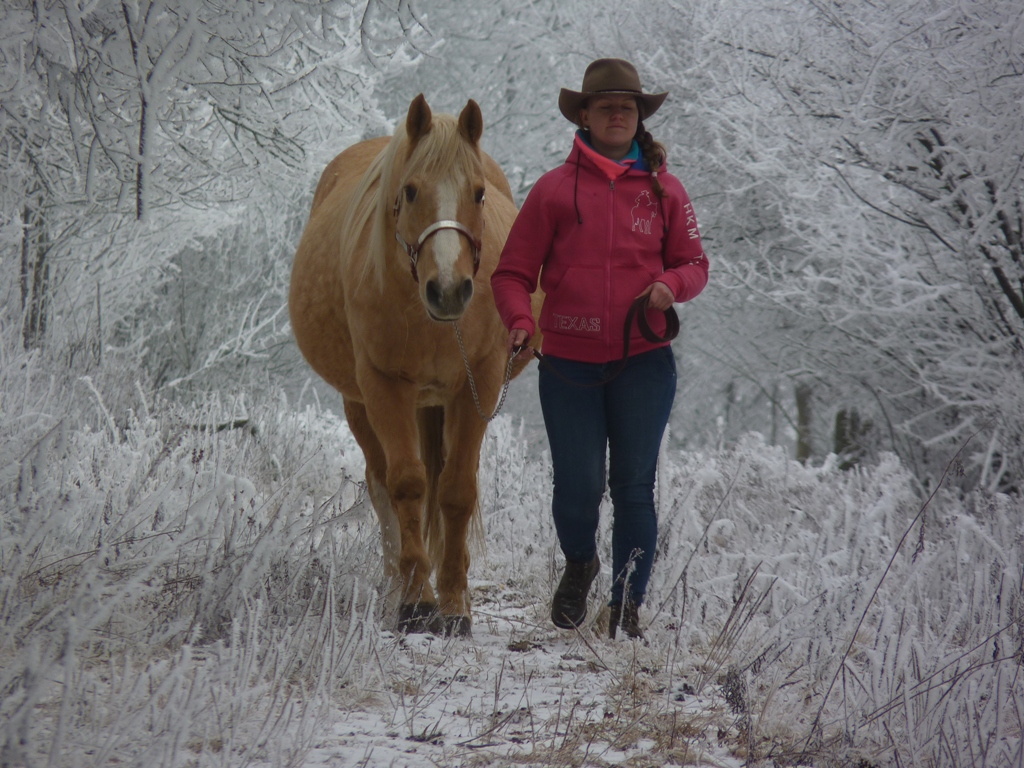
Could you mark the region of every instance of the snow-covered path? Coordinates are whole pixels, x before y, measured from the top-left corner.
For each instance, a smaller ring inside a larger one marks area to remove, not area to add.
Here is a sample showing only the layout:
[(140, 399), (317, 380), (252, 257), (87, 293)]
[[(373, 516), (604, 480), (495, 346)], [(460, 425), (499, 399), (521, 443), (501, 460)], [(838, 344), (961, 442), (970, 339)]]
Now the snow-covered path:
[(546, 604), (533, 604), (508, 585), (479, 582), (473, 585), (476, 602), (474, 636), (471, 640), (443, 639), (427, 635), (396, 636), (387, 632), (381, 645), (395, 682), (388, 690), (368, 691), (359, 706), (332, 713), (324, 735), (308, 755), (304, 765), (343, 768), (355, 766), (604, 765), (741, 765), (734, 753), (739, 746), (738, 717), (730, 711), (718, 686), (707, 686), (700, 697), (692, 695), (693, 654), (674, 645), (672, 630), (663, 625), (647, 629), (652, 642), (607, 639), (603, 630), (606, 619), (603, 609), (581, 632), (564, 632), (549, 623)]

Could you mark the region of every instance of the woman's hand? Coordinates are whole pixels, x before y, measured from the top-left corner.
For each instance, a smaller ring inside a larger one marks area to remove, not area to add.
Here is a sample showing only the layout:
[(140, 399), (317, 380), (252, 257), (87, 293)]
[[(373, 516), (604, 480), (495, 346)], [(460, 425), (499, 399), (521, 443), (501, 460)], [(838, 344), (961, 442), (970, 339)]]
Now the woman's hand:
[(506, 346), (507, 354), (511, 357), (517, 347), (526, 347), (521, 351), (529, 357), (533, 355), (533, 350), (531, 346), (526, 346), (529, 340), (529, 335), (525, 329), (513, 329), (509, 334)]
[(648, 307), (655, 310), (664, 311), (671, 307), (674, 302), (674, 296), (671, 291), (665, 283), (659, 281), (655, 281), (641, 294), (637, 298), (644, 296), (649, 296)]

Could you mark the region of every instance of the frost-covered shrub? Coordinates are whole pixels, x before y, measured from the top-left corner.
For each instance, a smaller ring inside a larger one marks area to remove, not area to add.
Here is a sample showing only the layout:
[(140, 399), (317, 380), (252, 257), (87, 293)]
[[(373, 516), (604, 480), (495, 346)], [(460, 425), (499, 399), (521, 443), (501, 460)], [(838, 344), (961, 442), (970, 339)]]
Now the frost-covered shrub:
[(1020, 714), (1011, 702), (1023, 692), (1017, 671), (1024, 634), (1024, 564), (1021, 559), (1024, 530), (1014, 500), (1003, 496), (974, 496), (965, 507), (955, 494), (938, 493), (926, 502), (914, 494), (912, 477), (893, 455), (883, 456), (877, 467), (842, 472), (834, 457), (818, 468), (791, 461), (756, 435), (747, 435), (733, 451), (710, 454), (689, 453), (664, 462), (661, 478), (661, 533), (651, 601), (679, 644), (693, 650), (700, 660), (698, 686), (717, 679), (719, 670), (739, 668), (749, 684), (750, 712), (767, 743), (761, 749), (792, 756), (794, 749), (806, 758), (843, 744), (875, 754), (892, 750), (896, 760), (927, 758), (938, 764), (972, 763), (971, 755), (986, 754), (998, 764), (1020, 749)]
[[(361, 483), (363, 459), (343, 421), (321, 408), (295, 409), (283, 395), (260, 401), (209, 399), (188, 407), (159, 400), (120, 416), (99, 430), (57, 410), (61, 397), (36, 380), (30, 357), (21, 352), (0, 372), (2, 528), (0, 534), (0, 743), (5, 761), (54, 759), (83, 764), (192, 765), (296, 762), (324, 730), (324, 713), (365, 703), (404, 680), (403, 651), (378, 623), (379, 535)], [(734, 740), (750, 758), (809, 763), (862, 756), (874, 763), (971, 764), (973, 753), (998, 766), (1019, 753), (1020, 720), (1011, 702), (1020, 699), (1022, 525), (1011, 498), (937, 494), (924, 508), (906, 471), (893, 456), (853, 472), (798, 464), (751, 434), (734, 450), (663, 454), (657, 492), (661, 531), (655, 572), (642, 614), (648, 643), (641, 651), (680, 683), (631, 689), (631, 700), (661, 690), (721, 698)], [(546, 644), (548, 605), (561, 560), (550, 516), (550, 464), (509, 417), (491, 425), (481, 455), (480, 500), (486, 546), (475, 554), (470, 576), (480, 603), (507, 602), (523, 613), (530, 637)], [(596, 585), (588, 642), (611, 664), (619, 652), (600, 644), (601, 604), (611, 582), (607, 564)], [(604, 510), (599, 542), (603, 562), (609, 563), (609, 509)], [(497, 676), (507, 659), (480, 655), (476, 663)], [(485, 610), (474, 624), (480, 638), (492, 631)], [(440, 670), (434, 677), (454, 686), (455, 672)], [(616, 678), (607, 706), (629, 682)], [(649, 724), (678, 721), (658, 714)]]
[[(927, 501), (916, 495), (913, 479), (893, 454), (883, 456), (877, 466), (844, 472), (834, 456), (817, 468), (797, 463), (756, 435), (746, 435), (735, 449), (704, 453), (663, 451), (657, 492), (660, 526), (657, 559), (643, 615), (650, 652), (686, 681), (687, 696), (720, 691), (749, 758), (812, 763), (834, 759), (896, 765), (917, 761), (937, 765), (978, 764), (1011, 765), (1020, 754), (1021, 719), (1015, 704), (1024, 694), (1019, 669), (1024, 617), (1024, 530), (1014, 498), (976, 495), (963, 502), (956, 493), (940, 492)], [(500, 418), (489, 430), (481, 465), (481, 502), (487, 526), (487, 556), (472, 569), (480, 588), (523, 603), (529, 622), (543, 628), (562, 560), (550, 516), (550, 468), (546, 455), (531, 455), (521, 429)], [(601, 633), (600, 607), (610, 584), (610, 508), (605, 507), (598, 539), (604, 570), (595, 583), (591, 627)]]
[(377, 529), (360, 484), (343, 470), (344, 461), (359, 466), (345, 423), (311, 408), (293, 414), (279, 400), (238, 413), (238, 400), (225, 407), (216, 400), (187, 408), (160, 402), (96, 431), (53, 408), (50, 414), (36, 408), (60, 402), (32, 379), (31, 355), (20, 354), (0, 373), (2, 449), (0, 453), (0, 704), (0, 764), (34, 764), (48, 755), (52, 760), (83, 765), (201, 765), (260, 758), (284, 765), (303, 753), (328, 705), (374, 685), (377, 668), (365, 662), (377, 643), (375, 579), (379, 571)]

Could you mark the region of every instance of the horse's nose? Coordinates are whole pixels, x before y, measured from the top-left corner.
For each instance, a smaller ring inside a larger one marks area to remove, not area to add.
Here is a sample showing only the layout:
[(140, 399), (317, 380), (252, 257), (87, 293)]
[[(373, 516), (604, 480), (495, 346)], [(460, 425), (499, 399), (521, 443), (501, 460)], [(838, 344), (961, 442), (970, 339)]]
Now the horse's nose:
[(436, 280), (428, 280), (425, 287), (427, 301), (430, 307), (434, 309), (439, 309), (441, 302), (441, 294), (439, 284)]
[(446, 291), (442, 289), (439, 281), (434, 279), (426, 281), (424, 288), (427, 308), (432, 316), (438, 320), (455, 320), (462, 316), (474, 292), (474, 287), (472, 279), (466, 278), (460, 283)]

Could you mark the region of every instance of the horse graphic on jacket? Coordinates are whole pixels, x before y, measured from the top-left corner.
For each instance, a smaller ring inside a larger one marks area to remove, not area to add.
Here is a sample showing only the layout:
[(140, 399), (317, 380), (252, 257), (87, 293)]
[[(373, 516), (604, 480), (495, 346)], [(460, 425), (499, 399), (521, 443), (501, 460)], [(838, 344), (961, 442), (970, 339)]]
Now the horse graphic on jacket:
[(650, 192), (644, 190), (639, 194), (631, 211), (632, 227), (633, 232), (639, 231), (643, 234), (651, 234), (652, 223), (657, 214), (657, 204), (652, 200)]

